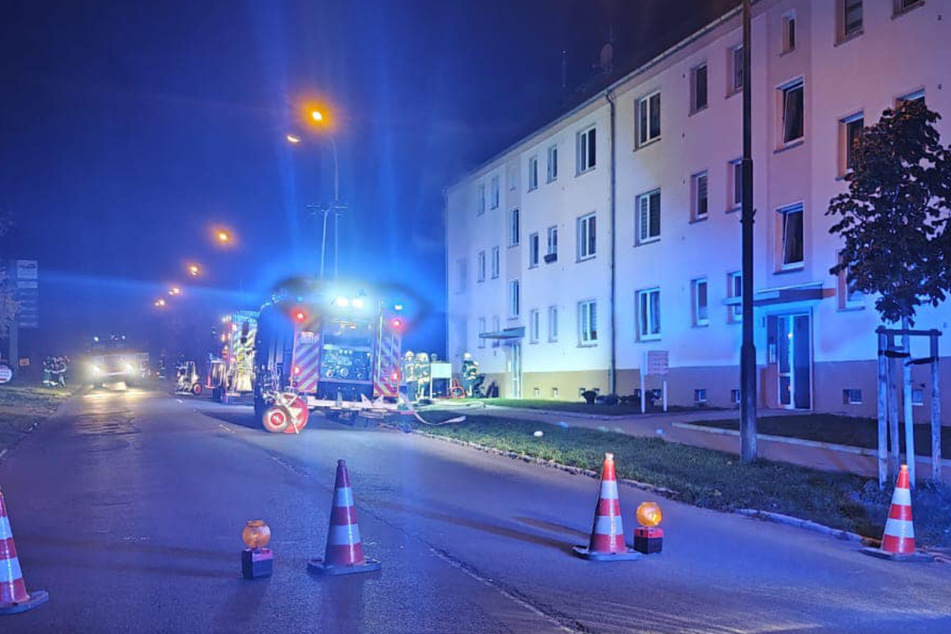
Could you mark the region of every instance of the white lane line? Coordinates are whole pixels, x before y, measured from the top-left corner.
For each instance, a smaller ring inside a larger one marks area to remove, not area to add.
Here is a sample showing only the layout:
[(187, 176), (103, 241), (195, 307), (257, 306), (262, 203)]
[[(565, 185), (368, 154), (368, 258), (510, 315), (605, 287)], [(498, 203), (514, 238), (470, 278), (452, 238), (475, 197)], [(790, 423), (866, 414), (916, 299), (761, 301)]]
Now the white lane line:
[(232, 429), (223, 424), (219, 423), (218, 426), (225, 431), (232, 434), (233, 434), (237, 433)]

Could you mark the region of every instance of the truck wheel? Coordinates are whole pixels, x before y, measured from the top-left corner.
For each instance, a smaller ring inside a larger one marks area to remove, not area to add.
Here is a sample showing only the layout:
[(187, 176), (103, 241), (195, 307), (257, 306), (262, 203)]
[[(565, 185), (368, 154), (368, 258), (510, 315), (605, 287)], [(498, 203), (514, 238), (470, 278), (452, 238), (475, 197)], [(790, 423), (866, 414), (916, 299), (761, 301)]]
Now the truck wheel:
[(201, 395), (203, 390), (203, 386), (199, 383), (196, 383), (192, 385), (191, 390), (192, 395), (196, 396), (200, 396)]
[(290, 414), (286, 408), (280, 405), (275, 405), (266, 409), (262, 417), (262, 423), (265, 429), (272, 433), (280, 433), (286, 430), (290, 422)]

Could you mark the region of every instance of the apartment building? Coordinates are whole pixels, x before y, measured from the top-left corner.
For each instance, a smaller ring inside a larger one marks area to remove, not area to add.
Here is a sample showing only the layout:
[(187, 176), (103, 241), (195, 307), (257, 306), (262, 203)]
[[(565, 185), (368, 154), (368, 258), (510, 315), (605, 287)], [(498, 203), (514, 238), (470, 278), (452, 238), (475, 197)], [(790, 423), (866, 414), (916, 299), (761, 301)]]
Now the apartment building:
[[(642, 371), (647, 388), (657, 387), (662, 377), (648, 375), (648, 351), (667, 356), (670, 403), (730, 406), (738, 401), (741, 324), (740, 228), (743, 76), (740, 14), (734, 10), (505, 150), (446, 189), (449, 358), (456, 364), (469, 351), (505, 397), (576, 399), (584, 388), (630, 395), (640, 384)], [(900, 99), (921, 99), (945, 117), (939, 124), (944, 144), (951, 142), (951, 0), (763, 0), (754, 4), (752, 28), (752, 82), (755, 233), (755, 332), (758, 360), (758, 399), (761, 406), (873, 415), (876, 409), (876, 327), (881, 324), (871, 298), (849, 291), (843, 277), (829, 274), (840, 247), (826, 212), (830, 199), (845, 189), (851, 140)], [(951, 304), (921, 308), (915, 327), (941, 329), (942, 375), (951, 378)], [(915, 369), (915, 402), (923, 419), (928, 416), (930, 384), (926, 366)], [(929, 356), (924, 341), (913, 356)], [(951, 412), (950, 386), (943, 407)]]

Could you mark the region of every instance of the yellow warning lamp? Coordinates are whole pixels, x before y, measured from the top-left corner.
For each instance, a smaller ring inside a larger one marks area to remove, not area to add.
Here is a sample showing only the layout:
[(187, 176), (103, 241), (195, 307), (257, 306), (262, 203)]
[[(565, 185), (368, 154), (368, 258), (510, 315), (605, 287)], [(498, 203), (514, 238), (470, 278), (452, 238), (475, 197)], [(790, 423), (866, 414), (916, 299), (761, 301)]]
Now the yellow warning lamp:
[(640, 525), (649, 528), (653, 528), (658, 526), (662, 519), (662, 513), (659, 505), (654, 502), (644, 502), (638, 506), (636, 513), (636, 519)]
[(269, 543), (271, 535), (269, 527), (264, 520), (249, 520), (242, 531), (241, 536), (243, 541), (247, 548), (254, 550), (265, 548)]

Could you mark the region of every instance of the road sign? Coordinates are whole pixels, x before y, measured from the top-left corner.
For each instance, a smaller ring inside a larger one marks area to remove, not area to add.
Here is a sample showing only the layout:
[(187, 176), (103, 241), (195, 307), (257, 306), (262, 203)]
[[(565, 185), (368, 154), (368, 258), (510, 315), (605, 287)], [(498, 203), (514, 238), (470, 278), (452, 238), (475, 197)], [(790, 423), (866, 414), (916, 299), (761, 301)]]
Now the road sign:
[(38, 266), (38, 260), (15, 260), (16, 297), (19, 304), (18, 323), (20, 328), (39, 328)]
[(16, 260), (16, 267), (15, 276), (17, 280), (38, 280), (38, 262), (35, 260)]
[(667, 375), (669, 372), (669, 351), (662, 350), (647, 351), (647, 375)]
[(4, 364), (0, 364), (0, 384), (4, 384), (10, 381), (13, 375), (12, 371), (8, 365)]

